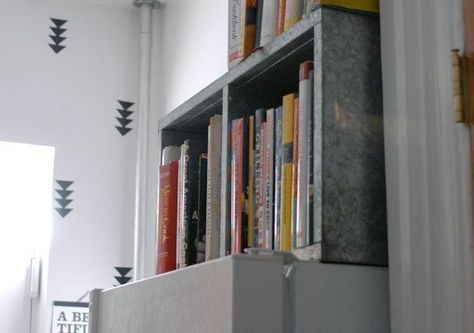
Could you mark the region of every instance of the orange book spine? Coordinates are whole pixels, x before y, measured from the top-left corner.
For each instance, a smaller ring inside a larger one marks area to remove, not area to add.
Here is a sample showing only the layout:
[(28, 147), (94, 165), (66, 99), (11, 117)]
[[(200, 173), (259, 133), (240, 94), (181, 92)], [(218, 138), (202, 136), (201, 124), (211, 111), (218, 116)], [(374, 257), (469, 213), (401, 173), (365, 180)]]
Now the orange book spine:
[(286, 1), (287, 0), (279, 0), (278, 13), (277, 33), (278, 35), (284, 32), (285, 22)]

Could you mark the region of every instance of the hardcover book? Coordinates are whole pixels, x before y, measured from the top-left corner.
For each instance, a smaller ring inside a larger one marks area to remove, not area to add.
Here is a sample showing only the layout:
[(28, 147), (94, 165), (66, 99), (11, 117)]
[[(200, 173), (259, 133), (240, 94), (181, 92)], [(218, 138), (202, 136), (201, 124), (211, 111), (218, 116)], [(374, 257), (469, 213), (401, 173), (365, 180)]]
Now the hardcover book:
[(241, 253), (247, 246), (247, 212), (245, 207), (247, 199), (246, 196), (246, 188), (248, 176), (247, 173), (248, 167), (247, 158), (248, 154), (246, 141), (247, 133), (247, 125), (244, 118), (240, 118), (232, 121), (232, 128), (231, 155), (232, 153), (231, 164), (231, 253), (236, 254)]
[(282, 163), (281, 186), (281, 210), (280, 247), (282, 251), (289, 251), (291, 248), (291, 218), (292, 214), (291, 210), (292, 202), (292, 178), (293, 156), (293, 140), (294, 118), (294, 103), (296, 96), (295, 92), (284, 96), (283, 99), (282, 144)]
[(204, 150), (200, 141), (188, 139), (181, 145), (181, 154), (179, 172), (179, 187), (178, 191), (179, 197), (178, 236), (179, 234), (177, 255), (178, 259), (178, 268), (185, 267), (196, 263), (197, 254), (196, 243), (197, 245), (198, 215), (198, 194), (196, 190), (198, 185), (199, 173), (198, 162), (199, 164), (199, 156)]
[(293, 141), (292, 176), (291, 193), (292, 197), (291, 204), (291, 248), (296, 248), (297, 226), (300, 223), (297, 219), (297, 212), (296, 208), (297, 204), (297, 185), (299, 177), (298, 168), (297, 169), (298, 164), (297, 164), (299, 152), (298, 142), (299, 124), (298, 120), (299, 114), (299, 98), (295, 96), (294, 103), (294, 109), (293, 118), (294, 116)]
[(265, 198), (264, 207), (264, 223), (263, 246), (264, 249), (273, 249), (273, 229), (274, 195), (274, 123), (274, 109), (268, 109), (266, 113), (266, 131), (264, 159), (265, 159), (264, 186)]
[(279, 0), (262, 0), (261, 11), (260, 27), (258, 30), (258, 39), (259, 43), (257, 45), (258, 47), (262, 47), (270, 42), (277, 36), (278, 32), (278, 18)]
[(166, 272), (171, 271), (176, 269), (176, 239), (177, 217), (177, 200), (178, 166), (178, 161), (175, 160), (163, 165), (159, 166), (160, 187), (159, 188), (158, 214), (157, 237), (157, 251), (156, 274), (160, 274)]
[(285, 12), (284, 21), (284, 31), (288, 30), (290, 28), (300, 20), (302, 16), (303, 10), (303, 5), (302, 0), (286, 0)]
[(308, 188), (311, 186), (309, 173), (312, 168), (312, 164), (310, 161), (310, 156), (312, 153), (312, 134), (313, 130), (312, 125), (312, 83), (310, 80), (310, 73), (313, 68), (313, 61), (308, 61), (300, 64), (299, 77), (299, 109), (298, 116), (295, 115), (295, 123), (298, 123), (298, 151), (300, 152), (295, 160), (298, 176), (297, 182), (296, 205), (295, 211), (297, 216), (296, 233), (296, 247), (301, 247), (309, 245), (312, 239), (312, 228), (310, 228), (308, 218), (309, 201), (310, 201)]
[(279, 0), (278, 9), (277, 31), (277, 33), (278, 35), (283, 33), (285, 29), (284, 30), (285, 24), (285, 20), (286, 4), (287, 0)]
[(196, 263), (200, 263), (205, 261), (206, 237), (206, 209), (207, 187), (207, 154), (203, 153), (199, 155), (198, 166), (198, 175), (197, 198), (197, 218), (198, 216), (197, 231), (196, 248), (197, 252), (196, 259)]
[(263, 248), (264, 214), (264, 194), (265, 196), (264, 187), (264, 161), (265, 135), (265, 112), (262, 108), (255, 111), (255, 166), (254, 170), (255, 174), (255, 180), (254, 184), (255, 188), (255, 208), (254, 212), (255, 216), (255, 220), (254, 224), (255, 230), (255, 236), (256, 247)]
[(209, 119), (208, 134), (208, 146), (207, 179), (206, 220), (206, 244), (205, 259), (210, 260), (219, 257), (220, 247), (220, 215), (221, 193), (221, 159), (222, 155), (221, 151), (222, 147), (222, 115), (214, 115)]
[(275, 154), (274, 191), (274, 250), (280, 250), (280, 244), (281, 208), (281, 179), (282, 157), (282, 106), (280, 106), (275, 109)]
[(248, 144), (248, 166), (249, 164), (248, 173), (248, 185), (247, 189), (248, 195), (248, 224), (247, 243), (249, 247), (255, 247), (254, 238), (255, 203), (254, 196), (255, 191), (254, 184), (254, 172), (255, 164), (254, 166), (255, 149), (254, 151), (255, 130), (254, 125), (255, 127), (254, 115), (249, 116), (249, 127)]
[(229, 26), (228, 49), (228, 69), (232, 68), (244, 59), (249, 56), (254, 49), (256, 37), (257, 19), (257, 0), (230, 0), (229, 5)]

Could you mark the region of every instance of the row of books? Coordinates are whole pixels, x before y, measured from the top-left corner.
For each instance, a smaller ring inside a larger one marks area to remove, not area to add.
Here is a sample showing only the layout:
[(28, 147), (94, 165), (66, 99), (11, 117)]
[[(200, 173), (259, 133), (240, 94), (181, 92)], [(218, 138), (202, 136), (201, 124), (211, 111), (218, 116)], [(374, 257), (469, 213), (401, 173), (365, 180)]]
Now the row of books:
[(313, 62), (307, 61), (300, 65), (300, 79), (298, 92), (288, 94), (282, 97), (282, 105), (267, 109), (257, 109), (251, 116), (233, 119), (231, 128), (231, 253), (240, 253), (246, 247), (287, 251), (291, 249), (306, 246), (320, 240), (320, 227), (313, 215), (314, 184), (313, 173), (313, 154), (314, 148), (313, 131)]
[(277, 36), (281, 34), (290, 28), (303, 18), (310, 15), (312, 11), (322, 5), (372, 13), (378, 13), (379, 7), (379, 0), (267, 0), (229, 0), (228, 35), (228, 68), (231, 69), (247, 57), (255, 50), (264, 46), (269, 43)]
[(159, 185), (157, 233), (157, 257), (156, 274), (162, 273), (219, 257), (221, 172), (222, 115), (215, 115), (210, 118), (208, 129), (208, 140), (192, 139), (187, 139), (179, 146), (168, 146), (163, 148), (161, 165), (159, 167)]
[(313, 215), (313, 93), (313, 62), (307, 61), (300, 65), (299, 90), (283, 96), (281, 105), (273, 108), (256, 110), (249, 116), (232, 120), (230, 131), (230, 209), (229, 220), (221, 222), (221, 195), (227, 195), (221, 193), (222, 125), (222, 115), (213, 115), (209, 121), (207, 140), (197, 139), (186, 139), (181, 146), (166, 146), (162, 152), (162, 162), (159, 168), (160, 178), (157, 231), (157, 273), (161, 273), (219, 257), (222, 254), (241, 253), (246, 247), (287, 251), (293, 248), (306, 246), (319, 240), (320, 228), (316, 227)]
[(228, 65), (229, 69), (235, 66), (249, 55), (256, 49), (262, 47), (270, 42), (278, 35), (282, 33), (298, 22), (303, 17), (310, 14), (313, 9), (317, 7), (320, 1), (314, 0), (229, 0), (229, 17), (228, 54)]

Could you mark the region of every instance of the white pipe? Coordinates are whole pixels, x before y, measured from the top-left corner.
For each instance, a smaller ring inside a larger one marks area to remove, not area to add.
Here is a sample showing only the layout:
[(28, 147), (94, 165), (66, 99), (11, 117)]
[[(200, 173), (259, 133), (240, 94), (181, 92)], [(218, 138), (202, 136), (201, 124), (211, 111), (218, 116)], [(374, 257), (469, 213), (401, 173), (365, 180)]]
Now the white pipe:
[(140, 9), (141, 32), (140, 33), (140, 62), (139, 85), (138, 114), (138, 128), (137, 132), (138, 138), (136, 164), (135, 192), (134, 243), (134, 269), (133, 279), (137, 280), (145, 277), (146, 234), (147, 214), (147, 182), (149, 130), (148, 132), (150, 107), (150, 70), (151, 66), (152, 24), (152, 9), (158, 5), (158, 0), (135, 0), (134, 5)]

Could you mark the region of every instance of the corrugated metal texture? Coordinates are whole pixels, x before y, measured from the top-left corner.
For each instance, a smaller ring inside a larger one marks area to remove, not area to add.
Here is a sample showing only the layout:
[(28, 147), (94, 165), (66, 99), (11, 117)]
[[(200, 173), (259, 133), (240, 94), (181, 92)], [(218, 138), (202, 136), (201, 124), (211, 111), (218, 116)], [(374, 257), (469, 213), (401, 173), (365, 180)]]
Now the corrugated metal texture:
[(381, 1), (382, 52), (384, 89), (384, 116), (387, 180), (389, 251), (392, 332), (438, 333), (447, 332), (472, 332), (474, 328), (472, 320), (474, 294), (472, 273), (473, 257), (472, 199), (470, 185), (469, 132), (467, 127), (453, 122), (453, 112), (450, 61), (450, 53), (453, 48), (463, 49), (461, 0), (434, 0), (392, 1)]

